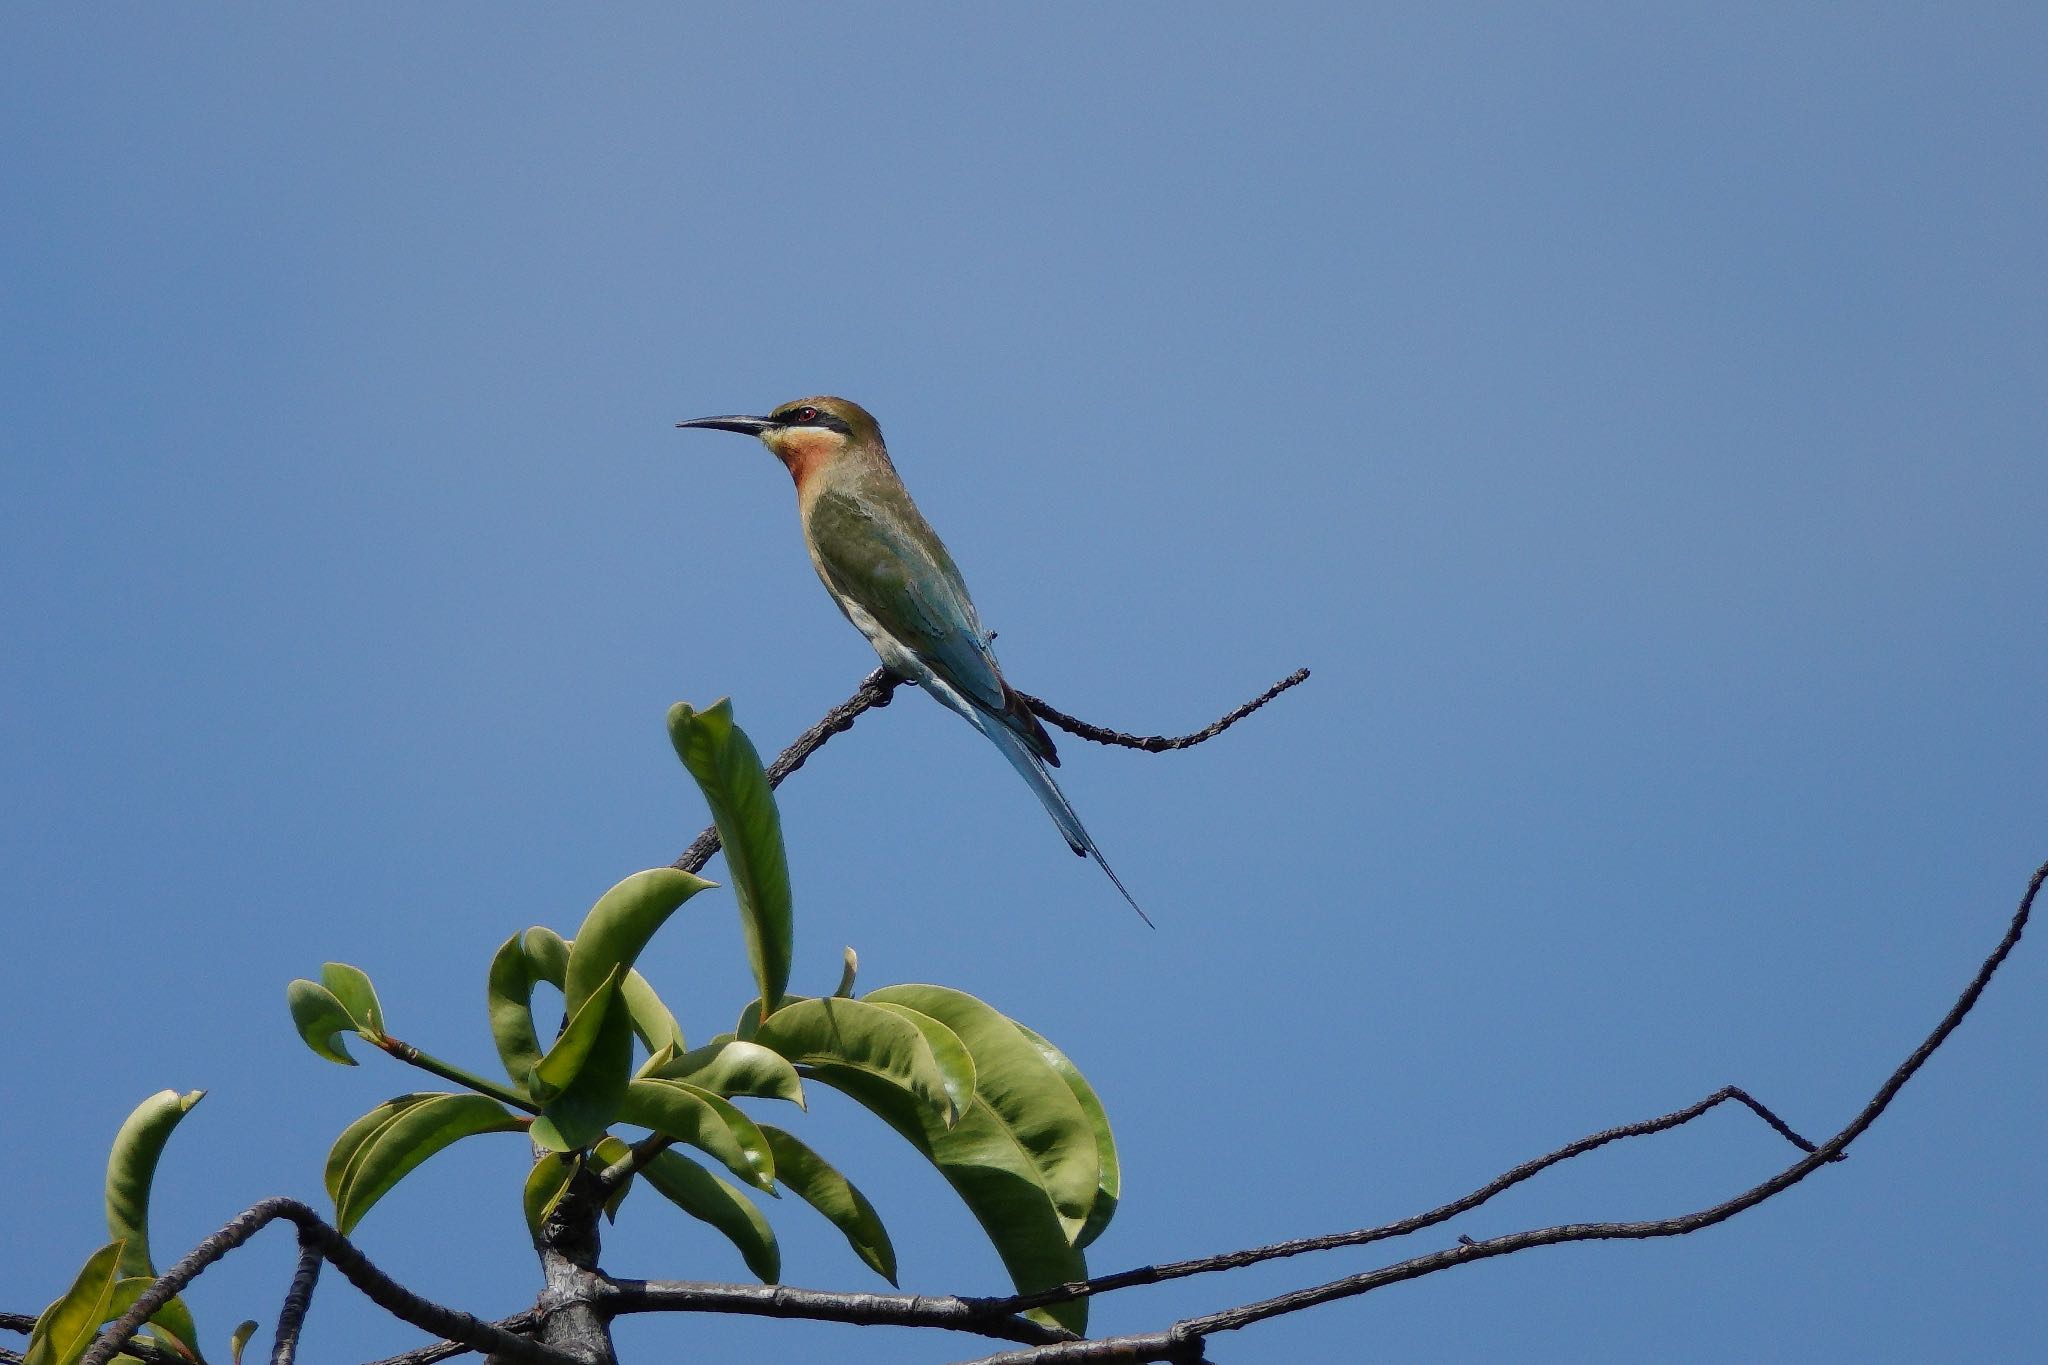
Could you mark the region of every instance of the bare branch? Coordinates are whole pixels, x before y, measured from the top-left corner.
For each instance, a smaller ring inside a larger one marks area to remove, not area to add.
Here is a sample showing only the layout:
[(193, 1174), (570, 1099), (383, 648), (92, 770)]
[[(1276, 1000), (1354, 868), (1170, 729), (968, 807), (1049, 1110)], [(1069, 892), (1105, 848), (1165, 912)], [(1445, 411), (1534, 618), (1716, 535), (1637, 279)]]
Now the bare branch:
[[(1037, 697), (1019, 694), (1037, 715), (1070, 732), (1095, 742), (1155, 752), (1187, 748), (1215, 737), (1286, 691), (1309, 678), (1309, 670), (1303, 667), (1200, 731), (1177, 737), (1131, 735), (1095, 726), (1059, 711)], [(903, 680), (880, 667), (868, 675), (850, 697), (797, 737), (766, 769), (771, 789), (779, 784), (831, 738), (848, 729), (867, 710), (888, 705)], [(715, 827), (705, 829), (671, 866), (684, 871), (699, 872), (722, 845)]]
[(300, 1256), (294, 1276), (279, 1314), (270, 1365), (293, 1365), (300, 1335), (322, 1265), (322, 1257), (318, 1246), (306, 1240), (302, 1234)]
[(583, 1365), (570, 1356), (414, 1294), (376, 1268), (350, 1241), (325, 1223), (310, 1207), (289, 1198), (270, 1198), (256, 1204), (211, 1235), (169, 1269), (121, 1317), (101, 1333), (83, 1357), (79, 1365), (105, 1365), (152, 1315), (210, 1266), (280, 1217), (298, 1226), (302, 1245), (312, 1245), (377, 1306), (406, 1322), (485, 1351), (538, 1365)]
[[(441, 1361), (476, 1351), (477, 1347), (460, 1341), (444, 1340), (434, 1344), (373, 1362), (366, 1365), (437, 1365)], [(528, 1311), (500, 1320), (491, 1325), (503, 1331), (522, 1336), (528, 1335), (537, 1329), (543, 1316), (536, 1310)]]
[(1556, 1225), (1479, 1241), (1463, 1239), (1455, 1246), (1327, 1283), (1177, 1322), (1168, 1331), (1052, 1345), (982, 1357), (972, 1365), (1064, 1365), (1068, 1362), (1181, 1361), (1208, 1336), (1463, 1265), (1540, 1246), (1588, 1240), (1650, 1239), (1685, 1235), (1720, 1223), (1794, 1186), (1822, 1166), (1839, 1159), (1851, 1143), (1877, 1121), (1904, 1086), (1963, 1021), (2021, 937), (2048, 872), (2046, 862), (2035, 871), (2001, 941), (1935, 1028), (1884, 1082), (1863, 1109), (1839, 1132), (1769, 1179), (1721, 1203), (1680, 1216), (1657, 1220)]
[(1069, 1332), (1019, 1317), (992, 1315), (986, 1301), (960, 1297), (818, 1291), (783, 1285), (756, 1285), (612, 1279), (599, 1296), (599, 1308), (613, 1314), (656, 1312), (708, 1312), (877, 1325), (950, 1329), (1006, 1340), (1037, 1344), (1079, 1341)]
[(1358, 1230), (1314, 1236), (1189, 1260), (1142, 1267), (985, 1302), (986, 1311), (1010, 1313), (1084, 1297), (1206, 1273), (1228, 1270), (1307, 1253), (1360, 1245), (1408, 1235), (1473, 1210), (1546, 1169), (1620, 1140), (1660, 1133), (1682, 1126), (1731, 1100), (1744, 1104), (1797, 1148), (1810, 1154), (1818, 1149), (1741, 1088), (1730, 1085), (1675, 1113), (1594, 1133), (1513, 1168), (1457, 1200), (1395, 1222)]
[[(877, 668), (867, 676), (848, 700), (829, 710), (821, 720), (798, 736), (766, 769), (771, 789), (795, 771), (833, 736), (850, 728), (858, 717), (869, 709), (888, 705), (896, 689), (904, 681), (882, 668)], [(698, 872), (721, 847), (720, 838), (715, 826), (704, 830), (671, 866), (692, 873)]]
[(1093, 725), (1061, 712), (1042, 699), (1026, 694), (1019, 694), (1035, 714), (1062, 729), (1093, 742), (1157, 753), (1189, 748), (1214, 738), (1268, 703), (1285, 691), (1307, 680), (1311, 670), (1300, 668), (1271, 686), (1258, 696), (1234, 709), (1204, 729), (1182, 736), (1140, 736)]

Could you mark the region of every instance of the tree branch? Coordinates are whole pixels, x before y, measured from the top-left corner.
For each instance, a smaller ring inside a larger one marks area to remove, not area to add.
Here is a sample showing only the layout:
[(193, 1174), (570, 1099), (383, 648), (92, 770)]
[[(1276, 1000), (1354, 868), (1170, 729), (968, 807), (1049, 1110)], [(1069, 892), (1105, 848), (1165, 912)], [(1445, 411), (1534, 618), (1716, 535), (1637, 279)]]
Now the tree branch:
[(1839, 1159), (1850, 1144), (1878, 1120), (1896, 1096), (1973, 1009), (1991, 979), (2020, 940), (2048, 871), (2046, 862), (2035, 871), (2002, 939), (1934, 1029), (1883, 1083), (1862, 1110), (1836, 1134), (1769, 1179), (1725, 1201), (1690, 1213), (1660, 1220), (1555, 1225), (1478, 1241), (1461, 1238), (1458, 1245), (1366, 1272), (1214, 1313), (1181, 1320), (1165, 1331), (1051, 1345), (981, 1357), (970, 1365), (1066, 1365), (1070, 1362), (1185, 1361), (1207, 1336), (1467, 1264), (1542, 1246), (1587, 1240), (1650, 1239), (1685, 1235), (1721, 1223), (1795, 1185), (1822, 1166)]
[[(1027, 694), (1019, 694), (1033, 712), (1063, 729), (1095, 742), (1156, 752), (1187, 748), (1213, 738), (1308, 677), (1309, 669), (1299, 669), (1199, 732), (1176, 737), (1131, 735), (1102, 728), (1076, 719)], [(788, 745), (765, 770), (771, 789), (802, 766), (807, 759), (835, 735), (851, 728), (855, 721), (868, 710), (888, 705), (904, 680), (879, 667), (864, 679), (856, 691)], [(680, 870), (697, 873), (722, 846), (715, 826), (705, 829), (671, 865)]]
[[(851, 728), (856, 719), (867, 710), (888, 705), (896, 689), (904, 682), (884, 668), (876, 668), (846, 701), (828, 711), (822, 719), (797, 737), (766, 769), (771, 789), (796, 770), (833, 736)], [(697, 873), (722, 846), (715, 825), (704, 830), (672, 865), (676, 869)]]
[[(439, 1342), (394, 1356), (367, 1363), (367, 1365), (438, 1365), (438, 1362), (475, 1351), (480, 1349), (462, 1341), (444, 1340)], [(528, 1310), (519, 1314), (499, 1320), (491, 1325), (503, 1331), (521, 1336), (530, 1335), (539, 1325), (543, 1317), (538, 1310)]]
[(1211, 1256), (1136, 1268), (1014, 1296), (981, 1301), (986, 1312), (1011, 1313), (1136, 1286), (1153, 1284), (1194, 1275), (1241, 1268), (1269, 1260), (1397, 1238), (1441, 1223), (1478, 1207), (1549, 1168), (1619, 1140), (1660, 1133), (1683, 1126), (1729, 1100), (1742, 1103), (1798, 1149), (1811, 1154), (1818, 1149), (1740, 1087), (1730, 1085), (1675, 1113), (1594, 1133), (1512, 1168), (1457, 1200), (1395, 1222), (1357, 1230), (1302, 1238)]
[(609, 1279), (599, 1297), (599, 1307), (613, 1314), (657, 1312), (708, 1312), (848, 1323), (949, 1329), (1018, 1342), (1039, 1344), (1079, 1341), (1070, 1332), (1018, 1317), (992, 1316), (985, 1301), (960, 1297), (820, 1291), (787, 1286)]
[(311, 1245), (377, 1306), (406, 1322), (485, 1351), (537, 1365), (584, 1365), (579, 1360), (412, 1293), (377, 1269), (353, 1244), (301, 1202), (282, 1197), (262, 1200), (203, 1241), (153, 1283), (127, 1312), (101, 1333), (82, 1358), (79, 1365), (105, 1365), (155, 1312), (189, 1285), (199, 1274), (280, 1217), (298, 1226), (302, 1246)]
[(300, 1255), (294, 1276), (279, 1314), (270, 1365), (293, 1365), (299, 1339), (320, 1271), (323, 1259), (319, 1247), (306, 1239), (302, 1233)]
[(1258, 696), (1234, 709), (1204, 729), (1177, 737), (1135, 735), (1111, 730), (1088, 723), (1060, 711), (1041, 699), (1027, 694), (1019, 694), (1036, 715), (1064, 730), (1093, 742), (1156, 753), (1189, 748), (1216, 737), (1284, 692), (1308, 679), (1311, 670), (1301, 668), (1271, 686)]

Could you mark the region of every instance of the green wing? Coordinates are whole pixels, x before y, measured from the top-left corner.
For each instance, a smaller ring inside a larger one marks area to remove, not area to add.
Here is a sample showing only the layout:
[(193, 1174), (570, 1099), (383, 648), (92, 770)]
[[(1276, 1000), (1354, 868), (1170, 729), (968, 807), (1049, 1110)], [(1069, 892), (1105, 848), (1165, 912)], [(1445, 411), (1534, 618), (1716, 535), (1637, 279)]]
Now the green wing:
[(1006, 690), (958, 568), (947, 550), (907, 496), (856, 496), (835, 490), (821, 494), (810, 511), (808, 527), (818, 572), (843, 606), (856, 606), (946, 683), (978, 705), (999, 714), (1007, 710)]

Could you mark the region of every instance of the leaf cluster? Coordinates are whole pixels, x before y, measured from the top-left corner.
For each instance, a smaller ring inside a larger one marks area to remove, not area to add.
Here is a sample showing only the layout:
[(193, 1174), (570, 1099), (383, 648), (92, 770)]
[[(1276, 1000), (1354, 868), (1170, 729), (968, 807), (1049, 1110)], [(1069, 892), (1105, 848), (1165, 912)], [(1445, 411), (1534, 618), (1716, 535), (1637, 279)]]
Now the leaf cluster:
[[(838, 1168), (797, 1135), (747, 1111), (768, 1102), (806, 1109), (806, 1087), (819, 1084), (851, 1097), (926, 1156), (981, 1224), (1020, 1293), (1086, 1278), (1084, 1249), (1106, 1227), (1117, 1205), (1120, 1170), (1102, 1102), (1072, 1062), (1045, 1038), (968, 993), (942, 986), (906, 983), (855, 995), (857, 959), (850, 948), (834, 994), (810, 998), (787, 990), (793, 955), (793, 898), (778, 812), (758, 754), (724, 701), (701, 711), (678, 703), (667, 720), (674, 749), (709, 805), (725, 850), (756, 993), (731, 1029), (690, 1047), (675, 1014), (635, 962), (682, 905), (716, 884), (671, 866), (633, 873), (599, 897), (570, 938), (536, 924), (499, 946), (485, 972), (488, 1023), (504, 1082), (473, 1073), (394, 1036), (367, 972), (337, 961), (286, 988), (291, 1018), (308, 1047), (325, 1060), (355, 1066), (348, 1037), (460, 1087), (394, 1095), (347, 1126), (330, 1147), (323, 1180), (344, 1234), (421, 1163), (465, 1139), (499, 1132), (524, 1134), (536, 1154), (521, 1196), (536, 1246), (573, 1200), (596, 1200), (611, 1218), (641, 1186), (724, 1235), (764, 1283), (780, 1278), (778, 1239), (755, 1196), (792, 1192), (836, 1227), (859, 1260), (895, 1284), (896, 1250), (876, 1208)], [(146, 1249), (147, 1187), (168, 1131), (199, 1097), (165, 1093), (146, 1102), (122, 1129), (108, 1181), (110, 1242), (40, 1321), (29, 1352), (32, 1365), (72, 1365), (101, 1325), (123, 1312), (154, 1277)], [(191, 1315), (174, 1299), (149, 1329), (170, 1352), (197, 1361)], [(1084, 1332), (1085, 1300), (1036, 1310), (1046, 1323)], [(543, 986), (560, 999), (560, 1025), (545, 1036), (537, 1018)]]

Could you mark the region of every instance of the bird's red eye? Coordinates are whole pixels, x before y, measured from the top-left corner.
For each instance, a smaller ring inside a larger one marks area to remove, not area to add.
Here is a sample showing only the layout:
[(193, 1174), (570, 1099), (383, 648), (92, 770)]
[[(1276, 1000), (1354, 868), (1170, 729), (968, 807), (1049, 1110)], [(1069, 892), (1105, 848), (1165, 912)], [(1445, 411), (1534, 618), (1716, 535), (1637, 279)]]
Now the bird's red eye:
[(810, 406), (806, 406), (799, 409), (795, 415), (799, 423), (809, 423), (815, 421), (820, 415), (818, 409)]

